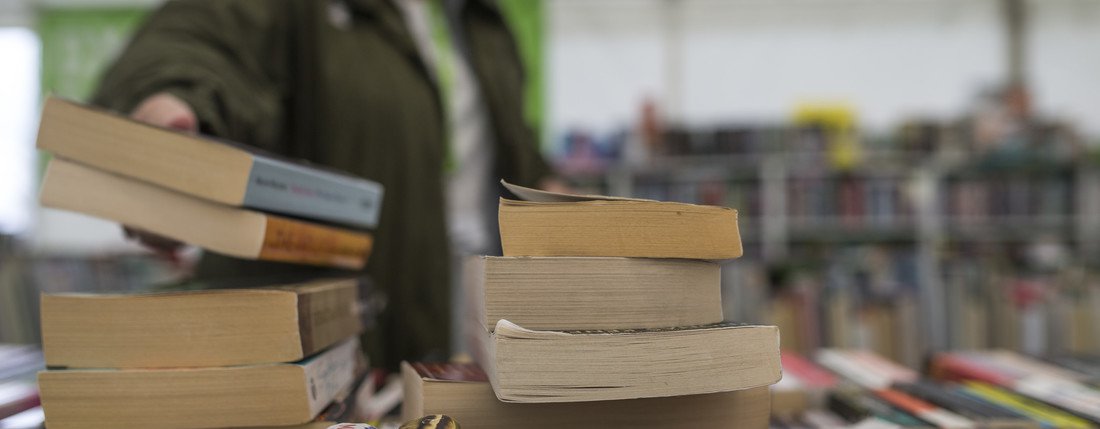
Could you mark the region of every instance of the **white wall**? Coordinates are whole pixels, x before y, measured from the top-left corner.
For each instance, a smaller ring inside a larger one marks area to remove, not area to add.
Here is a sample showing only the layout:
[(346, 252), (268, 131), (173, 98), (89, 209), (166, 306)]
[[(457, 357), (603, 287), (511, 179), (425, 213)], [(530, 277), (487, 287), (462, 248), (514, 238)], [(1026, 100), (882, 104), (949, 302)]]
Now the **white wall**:
[[(643, 97), (654, 95), (671, 115), (699, 124), (733, 120), (784, 121), (799, 101), (844, 101), (857, 108), (864, 126), (883, 131), (914, 115), (948, 119), (964, 111), (977, 92), (1004, 80), (1005, 51), (999, 0), (550, 0), (548, 10), (548, 112), (551, 129), (559, 131), (578, 126), (600, 130), (633, 122)], [(1031, 65), (1039, 108), (1073, 118), (1095, 135), (1100, 135), (1100, 83), (1092, 84), (1100, 74), (1100, 2), (1093, 0), (1035, 0)], [(665, 58), (682, 59), (666, 63)]]

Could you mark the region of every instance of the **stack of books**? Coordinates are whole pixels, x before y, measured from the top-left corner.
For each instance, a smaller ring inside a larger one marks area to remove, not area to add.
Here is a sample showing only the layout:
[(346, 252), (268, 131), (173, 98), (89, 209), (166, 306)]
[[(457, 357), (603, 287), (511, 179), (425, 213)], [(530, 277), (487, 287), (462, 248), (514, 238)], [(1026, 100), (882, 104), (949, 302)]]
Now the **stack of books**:
[(34, 381), (35, 373), (44, 368), (42, 351), (36, 347), (29, 345), (7, 344), (0, 344), (0, 429), (23, 428), (39, 427), (42, 423), (39, 391)]
[(504, 257), (486, 257), (478, 260), (472, 298), (476, 305), (471, 331), (478, 365), (404, 364), (406, 388), (405, 417), (436, 413), (450, 415), (463, 424), (479, 428), (541, 427), (636, 427), (659, 428), (692, 427), (767, 427), (770, 404), (769, 386), (781, 379), (778, 329), (772, 326), (750, 326), (724, 322), (720, 299), (720, 266), (714, 261), (738, 258), (742, 252), (735, 211), (724, 208), (621, 198), (553, 194), (505, 184), (522, 200), (501, 200), (499, 216)]
[(357, 342), (361, 324), (357, 307), (357, 282), (353, 280), (323, 280), (271, 288), (116, 295), (60, 294), (42, 296), (41, 310), (43, 345), (48, 370), (39, 373), (38, 381), (46, 422), (50, 428), (142, 427), (201, 428), (296, 425), (312, 421), (333, 403), (348, 399), (367, 366)]
[[(46, 423), (51, 429), (111, 427), (199, 428), (302, 425), (315, 420), (343, 419), (368, 368), (357, 339), (363, 328), (359, 295), (360, 279), (333, 278), (291, 284), (285, 279), (264, 288), (136, 294), (51, 294), (41, 298), (41, 329), (47, 370), (38, 374), (38, 385)], [(373, 243), (369, 229), (377, 226), (383, 189), (377, 183), (287, 160), (238, 145), (148, 125), (76, 103), (50, 98), (44, 105), (37, 146), (52, 154), (41, 190), (41, 204), (118, 221), (124, 225), (234, 257), (316, 265), (356, 270), (365, 267)]]
[(266, 154), (249, 147), (160, 128), (62, 99), (49, 98), (44, 105), (37, 142), (38, 148), (53, 154), (45, 174), (40, 195), (41, 205), (85, 213), (234, 257), (360, 269), (365, 265), (371, 250), (372, 236), (363, 229), (377, 226), (383, 191), (377, 183)]

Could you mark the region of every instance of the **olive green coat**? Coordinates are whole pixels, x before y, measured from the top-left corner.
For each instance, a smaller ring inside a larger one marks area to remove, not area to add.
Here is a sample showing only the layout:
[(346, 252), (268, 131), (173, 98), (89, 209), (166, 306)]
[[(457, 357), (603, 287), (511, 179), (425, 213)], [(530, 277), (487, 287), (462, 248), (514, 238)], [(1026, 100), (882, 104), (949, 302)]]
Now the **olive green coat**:
[[(398, 8), (387, 0), (346, 0), (345, 14), (333, 13), (328, 0), (181, 0), (169, 2), (151, 16), (105, 76), (93, 103), (127, 113), (147, 96), (165, 90), (187, 101), (196, 112), (203, 132), (338, 169), (384, 184), (385, 197), (373, 253), (366, 271), (389, 300), (376, 328), (365, 335), (375, 365), (394, 368), (399, 360), (446, 356), (449, 339), (449, 247), (446, 240), (442, 167), (445, 155), (441, 102), (429, 70), (421, 60)], [(549, 173), (522, 115), (523, 74), (516, 47), (494, 3), (487, 0), (470, 0), (459, 14), (472, 66), (480, 81), (493, 132), (497, 175), (529, 186)], [(243, 262), (208, 254), (198, 269), (201, 276), (222, 279), (291, 278), (304, 268)]]

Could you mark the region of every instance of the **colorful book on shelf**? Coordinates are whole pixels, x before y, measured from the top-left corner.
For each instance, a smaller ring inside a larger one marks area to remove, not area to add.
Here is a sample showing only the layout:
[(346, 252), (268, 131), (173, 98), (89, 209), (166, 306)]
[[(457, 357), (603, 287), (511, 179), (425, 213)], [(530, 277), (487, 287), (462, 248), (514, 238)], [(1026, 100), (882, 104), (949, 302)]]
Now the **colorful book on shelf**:
[(783, 377), (779, 382), (771, 386), (772, 402), (772, 415), (800, 415), (811, 409), (818, 409), (824, 406), (826, 392), (837, 385), (838, 381), (836, 377), (823, 368), (795, 353), (785, 350), (780, 352), (783, 371)]
[(985, 352), (978, 351), (943, 353), (937, 354), (932, 362), (932, 372), (935, 376), (950, 380), (974, 380), (999, 386), (1029, 397), (1035, 398), (1066, 410), (1093, 423), (1100, 424), (1100, 391), (1078, 381), (1086, 376), (1035, 360), (1009, 351), (998, 350)]
[(360, 332), (361, 326), (358, 309), (357, 281), (353, 279), (333, 279), (278, 287), (133, 294), (44, 294), (41, 299), (41, 323), (46, 362), (51, 366), (78, 368), (158, 368), (242, 365), (298, 361)]
[(934, 383), (930, 381), (919, 381), (914, 383), (907, 383), (895, 384), (892, 388), (898, 391), (956, 413), (973, 421), (978, 427), (996, 429), (1038, 429), (1040, 425), (1025, 415), (980, 399), (962, 392), (959, 386)]
[(1096, 427), (1093, 423), (1088, 420), (1066, 412), (1054, 406), (1038, 400), (1017, 394), (988, 383), (972, 380), (962, 381), (962, 386), (959, 391), (963, 393), (1023, 415), (1039, 423), (1045, 428), (1072, 429), (1082, 429)]
[(402, 410), (405, 420), (429, 414), (447, 414), (466, 427), (482, 429), (543, 428), (599, 429), (634, 428), (660, 429), (718, 427), (759, 428), (767, 427), (769, 397), (765, 387), (729, 392), (671, 397), (589, 402), (529, 404), (502, 402), (497, 399), (485, 373), (477, 365), (402, 363), (405, 398)]
[(107, 219), (234, 257), (358, 269), (364, 268), (372, 247), (372, 236), (365, 232), (312, 223), (229, 206), (193, 197), (164, 188), (58, 158), (49, 161), (39, 198), (43, 206), (69, 210)]
[(753, 388), (774, 384), (780, 380), (779, 331), (773, 326), (754, 326), (723, 323), (719, 324), (658, 329), (577, 331), (531, 331), (502, 318), (475, 353), (482, 367), (488, 373), (497, 397), (502, 401), (528, 403), (597, 401), (714, 393)]
[(499, 223), (504, 256), (603, 256), (721, 260), (741, 257), (742, 248), (735, 210), (721, 207), (591, 195), (568, 195), (535, 190), (505, 183), (506, 188), (523, 200), (501, 199), (499, 207)]
[(32, 408), (39, 406), (40, 400), (38, 389), (33, 380), (8, 381), (0, 383), (0, 419), (8, 417), (25, 411)]
[(50, 96), (43, 109), (37, 141), (38, 148), (96, 168), (218, 203), (371, 229), (377, 225), (383, 196), (383, 187), (375, 182), (264, 153), (254, 148), (146, 124), (92, 107)]
[(294, 363), (251, 365), (224, 367), (145, 369), (77, 369), (44, 371), (38, 375), (45, 418), (51, 429), (80, 428), (152, 427), (200, 428), (295, 425), (309, 422), (328, 406), (336, 395), (354, 381), (357, 366), (361, 365), (362, 357), (357, 339), (352, 338), (307, 359)]
[(711, 324), (723, 321), (720, 285), (720, 265), (711, 262), (690, 260), (601, 257), (480, 257), (470, 267), (474, 310), (483, 330), (492, 328), (502, 318), (529, 329), (542, 330), (643, 329)]

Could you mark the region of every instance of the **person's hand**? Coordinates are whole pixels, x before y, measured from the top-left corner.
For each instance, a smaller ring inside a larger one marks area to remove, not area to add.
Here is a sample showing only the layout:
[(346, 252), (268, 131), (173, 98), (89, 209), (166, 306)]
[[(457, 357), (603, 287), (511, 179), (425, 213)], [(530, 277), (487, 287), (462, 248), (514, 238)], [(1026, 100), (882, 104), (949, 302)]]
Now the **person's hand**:
[[(130, 115), (133, 119), (154, 125), (190, 132), (196, 132), (198, 127), (197, 118), (193, 110), (187, 103), (170, 93), (162, 92), (153, 95), (140, 102)], [(185, 245), (178, 241), (139, 229), (123, 225), (124, 232), (128, 238), (135, 239), (158, 254), (172, 261), (178, 260), (178, 252)]]
[(153, 95), (142, 101), (130, 114), (133, 119), (155, 125), (190, 132), (196, 132), (198, 127), (198, 120), (192, 108), (185, 102), (176, 96), (166, 92), (162, 92)]

